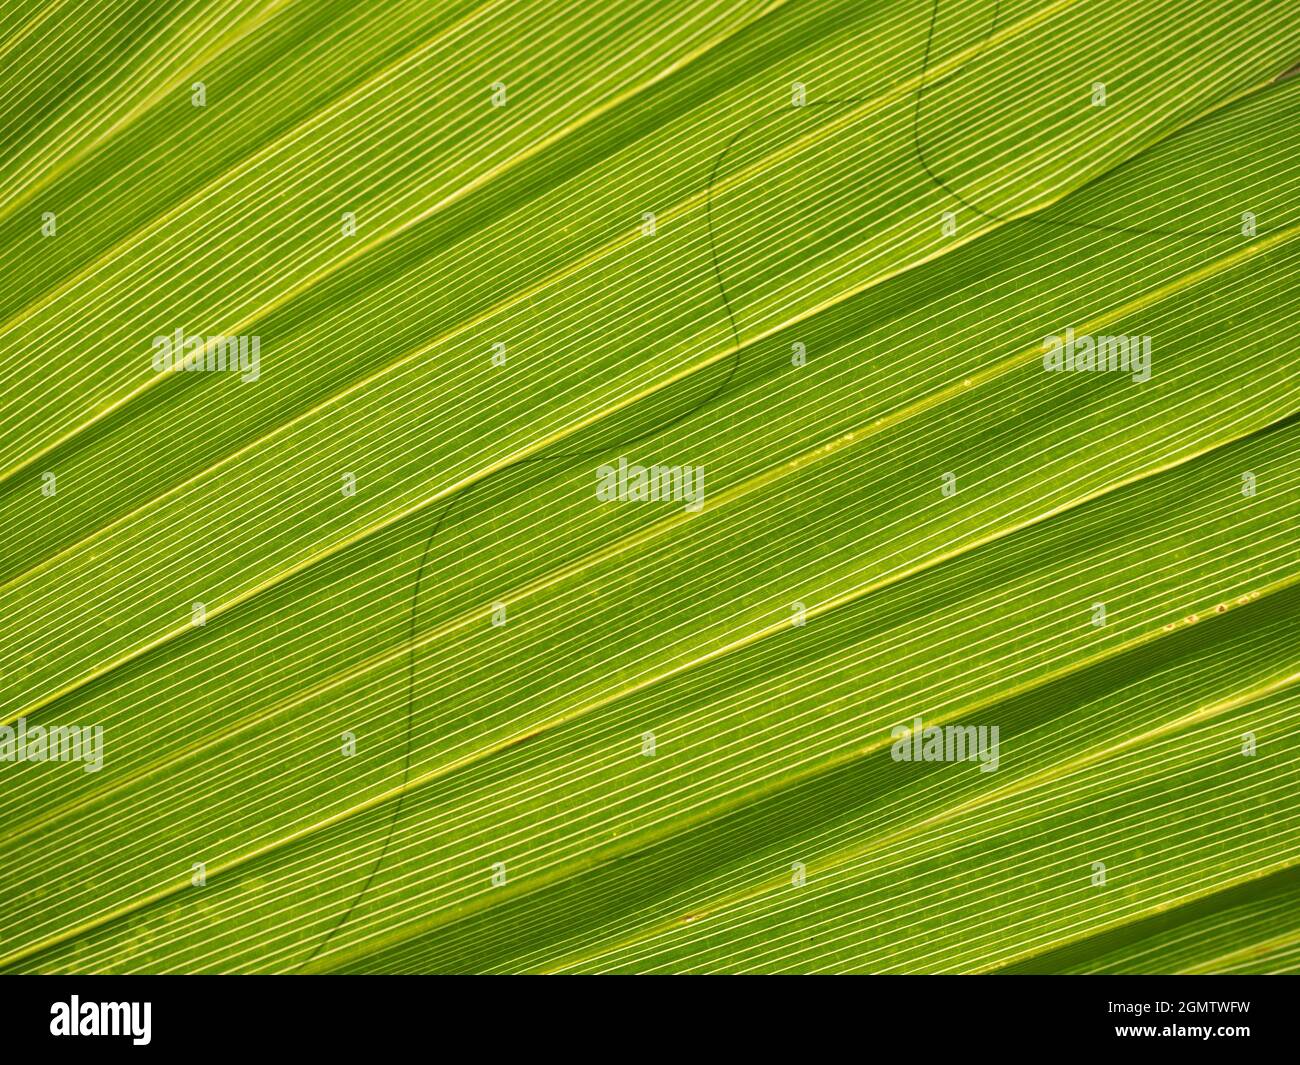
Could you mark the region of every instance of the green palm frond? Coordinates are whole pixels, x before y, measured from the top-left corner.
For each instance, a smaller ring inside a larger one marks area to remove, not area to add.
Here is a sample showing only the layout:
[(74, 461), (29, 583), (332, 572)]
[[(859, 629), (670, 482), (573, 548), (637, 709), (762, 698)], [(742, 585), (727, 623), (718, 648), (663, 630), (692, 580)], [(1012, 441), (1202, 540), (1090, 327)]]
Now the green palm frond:
[[(354, 2), (74, 1), (0, 7), (0, 724), (0, 960), (0, 970), (27, 972), (1279, 972), (1300, 970), (1300, 644), (1300, 382), (1292, 352), (1300, 313), (1300, 114), (1300, 8), (1238, 0), (872, 0)], [(1051, 372), (1044, 360), (1064, 338), (1127, 337), (1113, 372)], [(15, 755), (58, 726), (102, 729), (102, 763)], [(602, 499), (602, 470), (676, 469), (673, 500)], [(258, 338), (224, 371), (209, 339), (204, 373), (156, 360), (180, 336)], [(977, 758), (915, 760), (918, 722), (984, 744)]]

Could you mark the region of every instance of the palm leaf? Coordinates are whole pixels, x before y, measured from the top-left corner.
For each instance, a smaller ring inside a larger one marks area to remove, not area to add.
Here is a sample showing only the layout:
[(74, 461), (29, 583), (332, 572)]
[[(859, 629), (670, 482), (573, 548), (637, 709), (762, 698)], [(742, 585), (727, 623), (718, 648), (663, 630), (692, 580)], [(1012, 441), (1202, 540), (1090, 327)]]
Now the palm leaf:
[[(0, 315), (0, 721), (11, 727), (102, 726), (102, 770), (56, 761), (0, 762), (0, 965), (9, 971), (938, 972), (1293, 971), (1297, 965), (1300, 498), (1300, 381), (1289, 353), (1300, 313), (1300, 80), (1300, 29), (1285, 5), (1021, 0), (994, 5), (907, 0), (609, 4), (80, 3), (4, 5)], [(705, 506), (597, 500), (594, 471), (620, 460), (704, 469)], [(1151, 375), (1044, 372), (1044, 339), (1065, 333), (1152, 337)], [(154, 371), (151, 338), (258, 335), (259, 375)], [(897, 727), (998, 726), (999, 763), (897, 760)]]

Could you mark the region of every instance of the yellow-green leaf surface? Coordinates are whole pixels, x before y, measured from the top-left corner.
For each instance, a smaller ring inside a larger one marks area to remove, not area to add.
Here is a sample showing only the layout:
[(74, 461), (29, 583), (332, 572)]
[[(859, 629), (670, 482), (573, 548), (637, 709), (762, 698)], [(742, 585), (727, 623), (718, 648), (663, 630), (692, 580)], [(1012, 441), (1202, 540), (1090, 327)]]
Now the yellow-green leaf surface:
[[(633, 2), (67, 2), (0, 9), (0, 830), (0, 970), (15, 972), (1278, 972), (1300, 969), (1300, 370), (1300, 77), (1300, 5), (1253, 0), (675, 0)], [(1066, 335), (1150, 337), (1149, 372), (1050, 372), (1045, 339)], [(258, 336), (256, 372), (156, 370), (154, 337)], [(599, 498), (599, 469), (620, 463), (692, 468), (701, 502)], [(921, 724), (998, 728), (997, 759), (901, 761), (897, 732)], [(17, 757), (19, 729), (102, 728), (102, 763)]]

